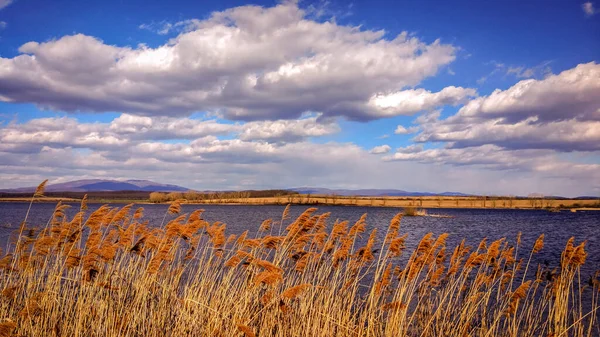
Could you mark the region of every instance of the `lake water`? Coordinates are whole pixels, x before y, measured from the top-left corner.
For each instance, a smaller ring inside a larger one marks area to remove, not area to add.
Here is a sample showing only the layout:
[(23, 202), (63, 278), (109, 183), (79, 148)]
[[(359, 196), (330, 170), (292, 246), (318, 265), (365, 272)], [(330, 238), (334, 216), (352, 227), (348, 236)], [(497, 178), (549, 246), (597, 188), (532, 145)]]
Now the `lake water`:
[[(449, 232), (448, 245), (453, 247), (465, 238), (468, 244), (477, 245), (480, 240), (487, 237), (489, 242), (504, 237), (514, 243), (518, 233), (522, 231), (522, 257), (526, 258), (534, 242), (540, 234), (545, 234), (545, 247), (540, 253), (534, 256), (533, 263), (546, 263), (552, 266), (558, 266), (561, 253), (569, 237), (575, 237), (576, 243), (586, 240), (587, 261), (582, 270), (583, 274), (588, 276), (600, 268), (600, 211), (580, 211), (576, 213), (565, 211), (554, 213), (542, 210), (435, 209), (428, 212), (452, 216), (452, 218), (424, 217), (404, 217), (401, 226), (401, 233), (408, 233), (407, 249), (414, 248), (418, 242), (426, 233), (431, 232), (435, 235)], [(246, 230), (254, 233), (263, 220), (270, 218), (280, 219), (285, 206), (212, 205), (182, 205), (182, 213), (188, 213), (196, 209), (202, 208), (206, 210), (202, 217), (209, 222), (219, 221), (227, 223), (227, 234), (239, 234)], [(380, 238), (384, 235), (390, 220), (401, 209), (346, 206), (320, 206), (317, 213), (331, 212), (329, 226), (337, 219), (353, 222), (359, 219), (362, 214), (367, 213), (368, 230), (378, 228)], [(25, 203), (0, 203), (0, 244), (4, 249), (10, 235), (24, 218), (29, 204)], [(27, 224), (43, 227), (48, 221), (56, 205), (47, 203), (33, 204)], [(144, 219), (149, 220), (151, 225), (159, 226), (169, 205), (144, 204)], [(292, 206), (290, 214), (293, 219), (304, 211), (309, 206)], [(75, 204), (67, 213), (70, 217), (75, 214), (80, 205)], [(88, 214), (98, 208), (101, 204), (89, 204)]]

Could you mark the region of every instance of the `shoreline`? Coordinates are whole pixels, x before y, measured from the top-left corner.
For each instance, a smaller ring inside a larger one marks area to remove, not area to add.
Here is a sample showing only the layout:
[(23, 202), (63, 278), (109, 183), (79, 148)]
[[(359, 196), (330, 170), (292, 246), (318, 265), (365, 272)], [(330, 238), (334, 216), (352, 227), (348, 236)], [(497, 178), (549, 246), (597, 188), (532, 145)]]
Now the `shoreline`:
[[(198, 205), (254, 206), (270, 206), (277, 205), (284, 206), (289, 204), (294, 205), (301, 205), (318, 207), (321, 206), (350, 206), (384, 208), (402, 208), (411, 207), (421, 209), (480, 209), (533, 210), (543, 210), (551, 212), (569, 211), (573, 212), (584, 211), (600, 211), (598, 204), (589, 204), (592, 202), (599, 202), (595, 200), (561, 199), (552, 199), (547, 201), (554, 203), (564, 202), (569, 202), (572, 206), (554, 206), (538, 207), (526, 205), (521, 200), (521, 205), (508, 206), (476, 205), (470, 200), (454, 200), (453, 204), (434, 204), (432, 199), (423, 203), (423, 199), (414, 198), (392, 199), (391, 197), (385, 198), (377, 197), (379, 198), (360, 197), (360, 199), (341, 198), (335, 202), (326, 202), (323, 200), (312, 200), (301, 202), (284, 200), (272, 198), (256, 198), (236, 202), (231, 200), (223, 201), (184, 201), (183, 204)], [(132, 203), (140, 205), (155, 204), (168, 204), (171, 202), (152, 202), (148, 200), (101, 199), (97, 200), (87, 200), (91, 204), (127, 204)], [(32, 203), (55, 203), (59, 202), (68, 203), (80, 203), (81, 199), (69, 198), (52, 197), (50, 198), (35, 198)], [(9, 203), (27, 203), (31, 202), (31, 198), (0, 198), (0, 202)], [(417, 201), (421, 201), (421, 205), (414, 205)]]

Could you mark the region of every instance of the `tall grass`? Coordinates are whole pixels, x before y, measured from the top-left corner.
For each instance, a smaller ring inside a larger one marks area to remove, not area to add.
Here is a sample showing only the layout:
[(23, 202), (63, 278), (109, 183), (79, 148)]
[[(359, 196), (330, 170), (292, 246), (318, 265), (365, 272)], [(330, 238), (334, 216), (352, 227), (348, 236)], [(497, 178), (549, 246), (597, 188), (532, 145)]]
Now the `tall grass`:
[[(524, 247), (519, 238), (513, 243), (503, 239), (470, 247), (463, 242), (454, 248), (446, 245), (447, 234), (424, 236), (413, 250), (406, 250), (400, 227), (403, 214), (395, 215), (385, 233), (367, 230), (366, 215), (354, 224), (343, 221), (329, 222), (329, 213), (317, 214), (316, 208), (309, 208), (295, 220), (288, 220), (287, 208), (281, 219), (266, 221), (254, 233), (246, 232), (239, 236), (226, 235), (226, 224), (203, 221), (202, 210), (182, 215), (179, 202), (174, 202), (169, 209), (164, 226), (153, 227), (143, 219), (143, 209), (133, 210), (133, 204), (116, 209), (105, 205), (88, 215), (84, 204), (72, 219), (65, 215), (66, 205), (58, 204), (47, 225), (39, 229), (23, 228), (6, 255), (0, 261), (0, 336), (440, 336), (599, 336), (600, 328), (597, 320), (599, 280), (594, 279), (582, 285), (579, 271), (586, 258), (585, 244), (568, 240), (555, 269), (530, 266), (531, 257), (543, 248), (543, 236), (532, 247)], [(526, 269), (536, 270), (535, 275), (527, 277)]]

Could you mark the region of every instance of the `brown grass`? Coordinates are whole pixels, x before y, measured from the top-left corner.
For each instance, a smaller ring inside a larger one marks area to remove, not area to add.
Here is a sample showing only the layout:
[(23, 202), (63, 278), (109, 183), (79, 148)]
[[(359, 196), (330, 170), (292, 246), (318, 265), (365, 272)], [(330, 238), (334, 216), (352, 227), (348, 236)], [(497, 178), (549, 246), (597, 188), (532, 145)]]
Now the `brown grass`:
[(440, 196), (412, 197), (367, 197), (345, 196), (301, 195), (291, 195), (287, 196), (258, 198), (241, 198), (228, 200), (222, 199), (208, 199), (200, 201), (190, 201), (190, 203), (207, 204), (247, 204), (258, 205), (273, 204), (284, 205), (291, 204), (365, 206), (380, 207), (395, 207), (399, 208), (412, 207), (416, 209), (429, 208), (479, 208), (502, 209), (545, 209), (555, 211), (562, 209), (577, 209), (600, 210), (600, 199), (536, 199), (505, 197), (468, 197)]
[[(600, 332), (597, 316), (600, 281), (595, 276), (583, 285), (579, 271), (586, 258), (585, 244), (569, 240), (554, 269), (538, 267), (534, 275), (523, 275), (531, 261), (531, 256), (543, 249), (543, 236), (531, 248), (505, 239), (489, 242), (483, 240), (475, 249), (463, 243), (455, 247), (446, 246), (447, 235), (426, 234), (412, 251), (405, 248), (406, 234), (401, 233), (401, 214), (394, 217), (387, 229), (377, 231), (368, 228), (366, 216), (350, 227), (347, 222), (327, 223), (328, 214), (322, 215), (315, 208), (307, 209), (298, 219), (273, 222), (237, 237), (227, 236), (225, 224), (203, 221), (200, 210), (186, 216), (175, 203), (169, 209), (164, 226), (152, 227), (142, 220), (141, 210), (133, 211), (130, 205), (117, 209), (106, 206), (88, 215), (84, 212), (69, 220), (60, 204), (48, 223), (36, 229), (29, 225), (21, 230), (7, 254), (0, 259), (0, 336), (391, 336), (598, 336)], [(277, 235), (277, 227), (285, 228)]]

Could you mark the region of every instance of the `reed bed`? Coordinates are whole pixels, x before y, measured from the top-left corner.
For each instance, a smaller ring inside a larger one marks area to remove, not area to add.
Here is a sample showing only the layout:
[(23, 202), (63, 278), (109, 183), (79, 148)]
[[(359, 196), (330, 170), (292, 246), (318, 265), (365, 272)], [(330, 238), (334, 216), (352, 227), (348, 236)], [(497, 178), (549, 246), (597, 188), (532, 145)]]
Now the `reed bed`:
[[(582, 283), (580, 269), (586, 258), (585, 244), (568, 240), (555, 269), (531, 265), (532, 256), (543, 249), (543, 235), (530, 247), (524, 247), (519, 237), (512, 243), (505, 239), (489, 242), (482, 240), (476, 248), (462, 243), (454, 248), (446, 245), (447, 235), (425, 235), (414, 249), (405, 248), (406, 235), (401, 232), (402, 212), (395, 216), (383, 234), (367, 227), (366, 215), (355, 223), (329, 220), (329, 213), (319, 214), (315, 208), (309, 208), (296, 219), (289, 219), (289, 205), (279, 219), (267, 219), (254, 231), (235, 236), (226, 234), (226, 224), (203, 221), (201, 210), (181, 215), (181, 203), (174, 200), (161, 223), (153, 226), (143, 219), (143, 209), (129, 205), (119, 208), (104, 206), (89, 213), (84, 199), (77, 214), (69, 219), (64, 213), (68, 206), (59, 203), (47, 224), (36, 228), (23, 221), (9, 250), (0, 261), (0, 336), (443, 336), (600, 336), (597, 309), (600, 283), (596, 277)], [(44, 194), (42, 186), (34, 198)]]

